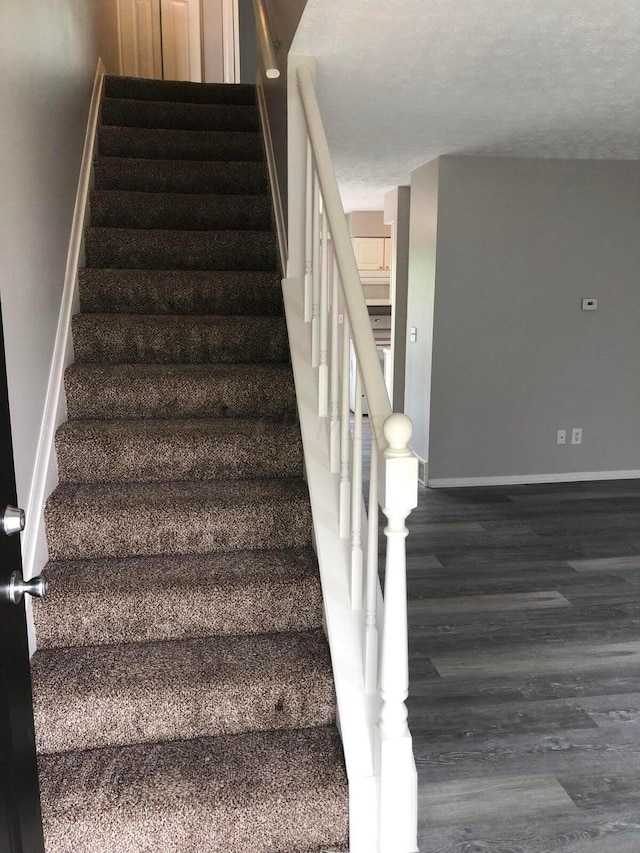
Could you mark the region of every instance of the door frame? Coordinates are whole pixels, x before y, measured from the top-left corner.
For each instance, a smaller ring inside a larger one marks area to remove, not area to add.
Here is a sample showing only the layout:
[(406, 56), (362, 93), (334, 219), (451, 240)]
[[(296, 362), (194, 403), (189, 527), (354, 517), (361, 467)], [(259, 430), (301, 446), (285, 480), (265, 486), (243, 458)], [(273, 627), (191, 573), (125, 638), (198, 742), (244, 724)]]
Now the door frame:
[(239, 15), (238, 0), (222, 0), (223, 40), (223, 70), (225, 83), (240, 83)]

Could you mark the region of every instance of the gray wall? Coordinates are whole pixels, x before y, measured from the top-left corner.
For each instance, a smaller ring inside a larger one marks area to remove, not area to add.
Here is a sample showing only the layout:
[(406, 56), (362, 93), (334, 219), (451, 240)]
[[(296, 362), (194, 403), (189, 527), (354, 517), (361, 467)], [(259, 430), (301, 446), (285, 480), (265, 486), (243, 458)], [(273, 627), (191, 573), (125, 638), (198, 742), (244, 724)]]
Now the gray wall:
[(255, 83), (257, 67), (256, 56), (256, 34), (255, 15), (253, 5), (253, 0), (238, 0), (239, 30), (240, 74), (242, 83)]
[[(411, 443), (412, 449), (424, 460), (428, 460), (429, 434), (429, 421), (433, 320), (436, 265), (436, 248), (438, 225), (439, 160), (435, 160), (413, 171), (411, 177), (408, 285), (406, 331), (405, 396), (405, 411), (413, 421), (414, 431)], [(416, 342), (410, 342), (410, 327), (418, 329)]]
[(72, 215), (91, 92), (98, 56), (103, 54), (111, 70), (116, 70), (117, 46), (109, 41), (115, 30), (115, 0), (1, 0), (0, 9), (0, 114), (2, 118), (0, 129), (0, 283), (18, 495), (20, 501), (26, 505), (33, 471), (61, 297)]
[[(503, 476), (558, 475), (580, 472), (614, 472), (640, 469), (640, 163), (445, 157), (440, 162), (437, 258), (429, 468), (431, 479)], [(556, 445), (557, 429), (583, 428), (581, 446)], [(594, 312), (581, 311), (582, 297), (597, 297), (600, 307)], [(431, 246), (431, 232), (426, 228), (424, 243)]]
[(279, 44), (278, 54), (281, 76), (274, 80), (263, 79), (267, 107), (272, 138), (285, 225), (287, 220), (287, 78), (286, 59), (292, 44), (298, 24), (305, 8), (307, 0), (264, 0), (274, 40)]
[(410, 186), (400, 186), (384, 194), (384, 221), (393, 225), (392, 237), (391, 297), (393, 308), (392, 351), (393, 357), (393, 389), (392, 410), (398, 413), (405, 410), (405, 375), (407, 327), (408, 274), (410, 230)]

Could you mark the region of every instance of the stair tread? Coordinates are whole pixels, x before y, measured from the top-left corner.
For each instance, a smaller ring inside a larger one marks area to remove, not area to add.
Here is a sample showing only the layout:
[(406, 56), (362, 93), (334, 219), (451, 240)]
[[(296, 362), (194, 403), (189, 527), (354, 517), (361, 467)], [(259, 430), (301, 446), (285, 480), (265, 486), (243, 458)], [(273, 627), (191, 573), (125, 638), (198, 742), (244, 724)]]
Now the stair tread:
[(71, 749), (237, 733), (242, 731), (327, 725), (335, 720), (335, 703), (328, 647), (322, 629), (252, 635), (232, 635), (137, 643), (43, 649), (36, 651), (31, 662), (38, 751), (55, 752)]
[(111, 125), (165, 129), (214, 130), (229, 130), (258, 131), (260, 126), (257, 106), (249, 104), (235, 104), (215, 103), (209, 104), (142, 99), (114, 98), (105, 97), (102, 101), (101, 120), (102, 125)]
[(270, 498), (307, 497), (306, 485), (301, 478), (271, 478), (250, 481), (240, 480), (228, 480), (223, 483), (182, 481), (177, 482), (141, 483), (122, 483), (116, 489), (110, 484), (60, 484), (53, 491), (50, 500), (55, 503), (66, 501), (74, 503), (84, 502), (88, 505), (99, 504), (121, 506), (125, 501), (129, 507), (137, 504), (164, 503), (170, 498), (172, 503), (178, 504), (183, 496), (193, 502), (204, 502), (214, 501), (222, 507), (230, 509), (239, 503), (261, 503)]
[(334, 726), (292, 730), (282, 730), (43, 755), (39, 757), (41, 797), (46, 836), (60, 853), (74, 853), (79, 850), (108, 851), (118, 849), (119, 853), (149, 853), (160, 849), (169, 853), (195, 849), (207, 853), (229, 853), (233, 851), (306, 853), (348, 843), (348, 795), (342, 748)]
[(275, 271), (277, 267), (277, 257), (272, 228), (250, 229), (199, 230), (160, 228), (122, 228), (107, 226), (90, 226), (85, 233), (85, 249), (88, 267), (95, 267), (198, 270), (246, 270)]
[(178, 101), (184, 103), (227, 103), (256, 105), (256, 86), (252, 84), (236, 84), (232, 85), (215, 83), (196, 83), (188, 81), (160, 80), (134, 77), (107, 75), (104, 82), (105, 97), (134, 98), (140, 100), (145, 99), (167, 101)]
[(56, 432), (56, 448), (61, 482), (108, 482), (130, 480), (158, 481), (167, 479), (200, 480), (241, 477), (298, 476), (302, 471), (302, 449), (299, 425), (294, 417), (187, 419), (71, 420), (61, 425)]
[[(61, 560), (48, 562), (42, 573), (51, 582), (46, 602), (34, 601), (34, 615), (39, 647), (132, 642), (228, 634), (299, 630), (320, 627), (323, 617), (322, 598), (315, 554), (311, 548), (291, 548), (225, 552), (196, 555)], [(78, 612), (80, 601), (85, 603), (80, 617)]]
[(113, 269), (84, 268), (79, 271), (80, 302), (82, 312), (162, 314), (174, 315), (219, 313), (228, 316), (232, 314), (276, 316), (283, 314), (280, 274), (276, 272), (239, 271)]
[(257, 130), (245, 131), (188, 130), (177, 128), (139, 128), (115, 125), (104, 125), (98, 128), (98, 143), (100, 155), (119, 156), (125, 155), (131, 157), (192, 159), (199, 160), (212, 158), (217, 161), (226, 160), (244, 160), (250, 162), (264, 162), (264, 149), (261, 136)]
[(234, 194), (268, 193), (268, 176), (265, 162), (166, 159), (132, 158), (109, 156), (98, 156), (94, 161), (95, 188), (102, 191), (125, 190), (152, 192), (174, 192), (207, 194), (211, 193)]
[(288, 339), (284, 317), (252, 315), (177, 315), (109, 314), (90, 313), (74, 315), (72, 321), (75, 362), (126, 363), (142, 362), (159, 363), (289, 363)]
[(307, 487), (302, 478), (273, 478), (260, 480), (186, 481), (59, 484), (48, 499), (45, 510), (50, 558), (147, 555), (159, 553), (206, 553), (214, 551), (254, 548), (305, 546), (310, 544), (311, 520)]
[(271, 200), (267, 194), (236, 194), (149, 192), (126, 190), (93, 190), (90, 194), (91, 226), (126, 228), (198, 230), (221, 230), (250, 231), (262, 229), (267, 230), (271, 228)]
[(296, 411), (295, 392), (291, 367), (286, 364), (102, 364), (70, 364), (65, 374), (69, 418), (176, 418), (277, 415)]

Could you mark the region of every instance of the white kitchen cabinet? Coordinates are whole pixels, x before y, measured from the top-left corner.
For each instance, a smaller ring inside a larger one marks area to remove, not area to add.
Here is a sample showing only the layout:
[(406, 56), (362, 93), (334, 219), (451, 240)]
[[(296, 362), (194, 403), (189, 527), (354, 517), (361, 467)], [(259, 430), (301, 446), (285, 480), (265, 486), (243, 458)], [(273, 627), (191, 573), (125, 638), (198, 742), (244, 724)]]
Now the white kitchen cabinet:
[(385, 238), (381, 237), (365, 237), (363, 238), (353, 238), (353, 244), (358, 268), (365, 271), (384, 270), (385, 254)]

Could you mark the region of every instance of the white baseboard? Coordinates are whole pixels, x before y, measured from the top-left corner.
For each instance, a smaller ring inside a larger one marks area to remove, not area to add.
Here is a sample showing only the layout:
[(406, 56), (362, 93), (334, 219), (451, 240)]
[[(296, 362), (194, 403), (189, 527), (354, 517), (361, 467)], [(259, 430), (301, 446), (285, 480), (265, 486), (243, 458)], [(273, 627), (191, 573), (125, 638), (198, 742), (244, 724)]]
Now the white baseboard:
[(257, 88), (258, 104), (264, 140), (270, 185), (272, 194), (281, 266), (283, 275), (287, 268), (288, 249), (287, 242), (287, 235), (278, 180), (277, 168), (275, 157), (262, 77), (262, 73), (258, 73)]
[(47, 496), (58, 482), (57, 465), (54, 449), (55, 431), (66, 417), (66, 404), (64, 394), (64, 370), (74, 357), (71, 336), (71, 316), (78, 308), (78, 289), (77, 280), (78, 268), (84, 261), (84, 237), (88, 208), (88, 200), (92, 174), (92, 166), (105, 66), (99, 58), (96, 72), (90, 107), (67, 256), (64, 285), (38, 443), (34, 468), (26, 511), (26, 526), (22, 538), (23, 571), (25, 578), (30, 578), (39, 573), (47, 560), (46, 542), (44, 532), (44, 507)]
[(429, 479), (428, 484), (429, 488), (446, 488), (515, 485), (546, 484), (591, 481), (640, 479), (640, 470), (619, 470), (617, 471), (571, 472), (551, 474), (481, 477), (459, 478), (441, 478)]

